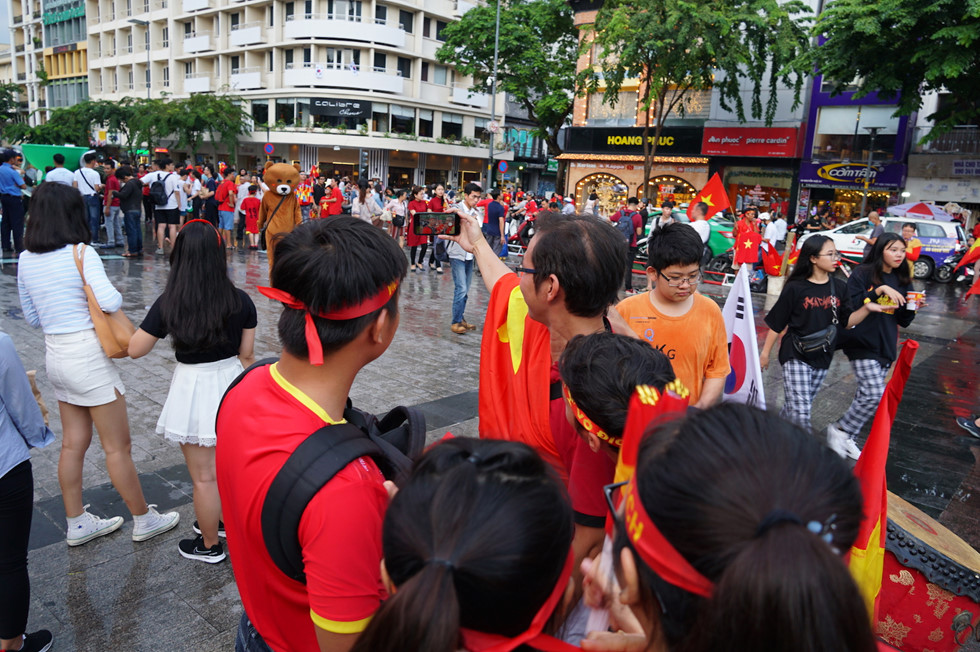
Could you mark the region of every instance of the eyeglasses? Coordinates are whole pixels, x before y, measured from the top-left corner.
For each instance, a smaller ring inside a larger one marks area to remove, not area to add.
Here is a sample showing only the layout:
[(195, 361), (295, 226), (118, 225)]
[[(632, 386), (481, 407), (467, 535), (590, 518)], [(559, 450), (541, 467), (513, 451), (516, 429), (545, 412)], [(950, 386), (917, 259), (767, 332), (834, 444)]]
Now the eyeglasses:
[(529, 268), (520, 267), (516, 267), (514, 271), (519, 275), (522, 275), (526, 273), (532, 275), (536, 274), (536, 270)]
[(838, 252), (830, 252), (828, 253), (823, 253), (815, 255), (818, 257), (830, 256), (835, 260), (842, 260), (842, 255)]
[(694, 275), (689, 277), (669, 277), (658, 271), (659, 276), (663, 278), (667, 283), (668, 286), (674, 288), (681, 287), (685, 285), (692, 286), (697, 286), (700, 282), (702, 278), (702, 274), (700, 271)]

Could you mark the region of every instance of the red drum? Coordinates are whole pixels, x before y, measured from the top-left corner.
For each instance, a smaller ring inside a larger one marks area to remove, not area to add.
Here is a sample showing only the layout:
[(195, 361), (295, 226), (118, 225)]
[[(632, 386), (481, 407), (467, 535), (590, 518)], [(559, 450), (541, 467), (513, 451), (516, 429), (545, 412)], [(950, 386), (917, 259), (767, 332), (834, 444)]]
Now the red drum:
[(890, 492), (888, 498), (888, 523), (883, 573), (879, 604), (879, 618), (874, 634), (903, 652), (942, 652), (959, 650), (966, 642), (980, 640), (980, 554), (943, 526), (920, 510)]

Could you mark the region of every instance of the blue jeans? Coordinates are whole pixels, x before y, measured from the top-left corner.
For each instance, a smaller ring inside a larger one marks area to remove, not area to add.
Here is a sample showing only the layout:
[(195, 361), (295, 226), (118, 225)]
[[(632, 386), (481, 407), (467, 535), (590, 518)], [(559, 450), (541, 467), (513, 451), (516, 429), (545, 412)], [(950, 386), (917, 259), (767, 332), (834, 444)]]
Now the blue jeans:
[(100, 196), (92, 194), (83, 197), (88, 215), (92, 243), (98, 243), (100, 239), (99, 235), (103, 205)]
[(123, 222), (124, 216), (119, 206), (110, 206), (110, 212), (105, 221), (107, 234), (107, 240), (110, 245), (123, 246)]
[(124, 211), (124, 218), (125, 228), (128, 244), (128, 253), (141, 253), (143, 248), (142, 235), (142, 231), (140, 224), (141, 210), (135, 210), (133, 211)]
[(451, 269), (454, 285), (454, 294), (452, 308), (452, 324), (462, 323), (468, 295), (468, 290), (471, 284), (473, 272), (473, 260), (458, 260), (452, 257), (450, 260)]
[(236, 637), (235, 646), (235, 652), (273, 652), (265, 642), (248, 619), (247, 615), (243, 612)]

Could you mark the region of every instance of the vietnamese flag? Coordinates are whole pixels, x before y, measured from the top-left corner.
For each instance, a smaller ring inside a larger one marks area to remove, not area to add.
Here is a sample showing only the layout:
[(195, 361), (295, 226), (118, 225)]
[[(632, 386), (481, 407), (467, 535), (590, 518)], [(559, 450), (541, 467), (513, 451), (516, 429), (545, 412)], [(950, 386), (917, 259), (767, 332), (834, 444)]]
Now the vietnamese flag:
[(688, 219), (692, 219), (693, 207), (700, 202), (704, 202), (709, 207), (704, 219), (707, 219), (719, 212), (731, 206), (729, 199), (719, 174), (715, 173), (701, 190), (688, 205), (687, 212)]
[(922, 246), (921, 240), (913, 238), (907, 242), (907, 260), (914, 262), (919, 259)]
[(312, 164), (310, 170), (308, 177), (312, 179), (316, 179), (319, 175), (318, 170), (318, 168), (316, 164)]
[(977, 239), (964, 255), (959, 263), (955, 267), (954, 272), (958, 270), (961, 267), (973, 263), (980, 258), (980, 239)]
[(762, 235), (753, 231), (747, 231), (738, 235), (735, 245), (733, 264), (754, 263), (758, 262), (758, 253), (762, 240)]
[(775, 247), (770, 244), (763, 252), (763, 261), (765, 272), (771, 276), (780, 276), (782, 265), (782, 255), (777, 252)]
[(863, 596), (873, 623), (878, 623), (877, 608), (883, 573), (887, 516), (887, 496), (885, 470), (889, 447), (891, 430), (918, 345), (917, 341), (907, 340), (902, 348), (876, 413), (869, 436), (855, 467), (854, 472), (860, 483), (863, 502), (863, 517), (858, 536), (848, 556), (849, 568)]

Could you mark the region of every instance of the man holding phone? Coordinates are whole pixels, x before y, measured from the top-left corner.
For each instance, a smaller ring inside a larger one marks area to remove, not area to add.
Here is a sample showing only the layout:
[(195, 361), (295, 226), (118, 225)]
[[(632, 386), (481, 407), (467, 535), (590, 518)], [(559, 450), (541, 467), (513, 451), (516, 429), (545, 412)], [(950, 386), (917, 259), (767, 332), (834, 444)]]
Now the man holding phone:
[[(451, 329), (453, 333), (464, 334), (468, 331), (475, 330), (476, 326), (465, 321), (464, 313), (468, 297), (468, 291), (472, 282), (474, 254), (465, 249), (456, 242), (450, 241), (447, 247), (447, 254), (450, 260), (451, 269), (454, 285), (454, 294), (452, 306), (452, 322)], [(482, 224), (482, 219), (477, 208), (482, 194), (482, 189), (478, 184), (471, 182), (465, 185), (463, 191), (463, 200), (455, 205), (453, 212), (460, 216), (461, 223), (465, 216), (469, 216), (477, 220)]]

